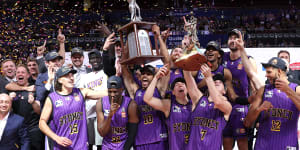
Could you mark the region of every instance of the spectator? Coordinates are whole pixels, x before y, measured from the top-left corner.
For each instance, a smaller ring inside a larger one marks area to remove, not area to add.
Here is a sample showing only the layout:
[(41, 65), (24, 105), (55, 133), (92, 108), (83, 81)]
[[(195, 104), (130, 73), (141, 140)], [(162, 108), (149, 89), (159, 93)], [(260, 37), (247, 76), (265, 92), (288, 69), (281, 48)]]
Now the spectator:
[(16, 149), (16, 147), (20, 148), (22, 150), (28, 150), (30, 149), (30, 145), (27, 133), (27, 128), (24, 123), (24, 118), (18, 115), (11, 112), (12, 104), (12, 98), (10, 97), (6, 94), (2, 93), (3, 94), (0, 94), (0, 141), (0, 148), (1, 150), (5, 150)]
[(290, 53), (286, 50), (282, 50), (278, 52), (277, 57), (278, 57), (287, 61), (287, 73), (288, 81), (293, 82), (299, 85), (300, 85), (300, 71), (298, 70), (293, 70), (289, 68), (290, 60)]

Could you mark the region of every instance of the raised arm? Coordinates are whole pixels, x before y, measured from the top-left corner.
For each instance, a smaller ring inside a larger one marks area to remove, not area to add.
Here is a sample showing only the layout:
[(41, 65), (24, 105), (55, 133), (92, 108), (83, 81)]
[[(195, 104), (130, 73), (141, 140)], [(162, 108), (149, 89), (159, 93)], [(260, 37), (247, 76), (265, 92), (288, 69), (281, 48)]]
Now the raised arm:
[(59, 49), (58, 54), (63, 57), (62, 62), (60, 63), (64, 64), (65, 60), (65, 37), (62, 33), (62, 30), (60, 29), (59, 28), (58, 33), (57, 39), (59, 43)]
[(252, 126), (255, 121), (258, 117), (261, 112), (268, 109), (273, 107), (271, 103), (268, 101), (264, 101), (262, 104), (262, 98), (264, 91), (264, 87), (261, 87), (256, 94), (253, 102), (251, 103), (250, 108), (244, 122), (244, 125), (249, 128), (250, 127)]
[(170, 62), (170, 58), (166, 44), (163, 39), (160, 33), (160, 29), (158, 25), (153, 25), (152, 28), (153, 34), (154, 32), (155, 38), (156, 36), (160, 45), (160, 55), (163, 56), (162, 60), (164, 64), (168, 64)]
[(108, 91), (106, 90), (93, 90), (86, 88), (82, 88), (80, 89), (85, 99), (89, 99), (98, 100), (103, 97), (108, 95)]
[(214, 105), (214, 108), (216, 108), (223, 112), (224, 114), (224, 118), (228, 121), (232, 108), (231, 104), (228, 102), (226, 97), (224, 97), (222, 93), (217, 89), (214, 81), (212, 77), (211, 70), (207, 65), (202, 65), (201, 68), (201, 73), (202, 71), (205, 77), (205, 81), (206, 81), (209, 93), (209, 97), (211, 97), (213, 101)]
[[(171, 59), (170, 58), (166, 44), (162, 37), (160, 33), (160, 29), (159, 26), (155, 25), (153, 25), (152, 28), (153, 34), (154, 32), (155, 38), (156, 36), (160, 45), (160, 55), (163, 56), (162, 60), (164, 64), (165, 65), (166, 65), (167, 69), (170, 69), (170, 65), (167, 65), (168, 64), (169, 64)], [(159, 80), (157, 84), (157, 87), (162, 97), (164, 97), (166, 91), (168, 87), (168, 83), (170, 79), (170, 76), (165, 76)]]
[(163, 112), (167, 118), (169, 115), (169, 114), (171, 102), (170, 100), (162, 100), (158, 98), (154, 97), (153, 96), (155, 89), (157, 83), (159, 79), (166, 75), (168, 76), (170, 75), (168, 70), (165, 66), (161, 68), (160, 69), (156, 74), (150, 84), (146, 90), (145, 94), (144, 95), (144, 102), (146, 103), (155, 109)]
[(64, 147), (68, 147), (68, 146), (72, 145), (72, 141), (69, 139), (65, 137), (61, 137), (54, 133), (50, 128), (47, 123), (51, 115), (52, 111), (52, 105), (51, 101), (49, 97), (47, 97), (45, 104), (45, 106), (40, 117), (39, 123), (39, 127), (42, 132), (46, 135), (52, 139), (58, 144)]
[(255, 60), (252, 58), (248, 58), (247, 54), (244, 47), (244, 43), (241, 32), (239, 32), (239, 39), (235, 41), (238, 49), (241, 53), (241, 57), (242, 63), (245, 68), (245, 70), (248, 76), (253, 84), (255, 90), (257, 90), (263, 86), (264, 85), (262, 81), (260, 80), (258, 75), (257, 72), (257, 68)]
[[(136, 84), (131, 73), (128, 68), (128, 65), (124, 64), (121, 65), (122, 69), (122, 75), (125, 86), (129, 94), (131, 99), (134, 99), (135, 93), (138, 89), (139, 88), (138, 84)], [(124, 50), (124, 53), (122, 55), (122, 60), (126, 60), (128, 57), (128, 51), (126, 47)]]
[(192, 100), (193, 106), (197, 104), (200, 99), (203, 95), (201, 91), (198, 88), (192, 75), (190, 71), (183, 71), (184, 75), (184, 77), (186, 81), (188, 92), (189, 95)]
[(115, 43), (115, 33), (113, 33), (111, 34), (106, 38), (103, 48), (103, 60), (104, 72), (109, 76), (115, 75), (116, 73), (115, 63), (115, 59), (114, 52), (113, 53), (113, 57), (112, 54), (110, 54), (113, 49), (112, 47)]

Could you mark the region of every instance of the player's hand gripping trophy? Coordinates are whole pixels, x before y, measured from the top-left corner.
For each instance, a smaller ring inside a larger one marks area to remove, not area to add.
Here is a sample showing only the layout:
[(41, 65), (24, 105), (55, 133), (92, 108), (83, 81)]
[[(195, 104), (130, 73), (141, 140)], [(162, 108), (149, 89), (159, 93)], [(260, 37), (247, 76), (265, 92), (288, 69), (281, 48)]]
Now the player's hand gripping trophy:
[(184, 52), (183, 56), (177, 60), (176, 60), (175, 64), (179, 67), (185, 70), (191, 71), (195, 71), (200, 69), (201, 65), (204, 63), (206, 63), (206, 59), (204, 55), (204, 50), (199, 49), (200, 45), (197, 35), (197, 20), (196, 18), (192, 16), (190, 19), (191, 20), (186, 21), (185, 17), (183, 17), (185, 23), (184, 28), (184, 29), (187, 33), (187, 35), (185, 35), (183, 41), (182, 40), (182, 45)]

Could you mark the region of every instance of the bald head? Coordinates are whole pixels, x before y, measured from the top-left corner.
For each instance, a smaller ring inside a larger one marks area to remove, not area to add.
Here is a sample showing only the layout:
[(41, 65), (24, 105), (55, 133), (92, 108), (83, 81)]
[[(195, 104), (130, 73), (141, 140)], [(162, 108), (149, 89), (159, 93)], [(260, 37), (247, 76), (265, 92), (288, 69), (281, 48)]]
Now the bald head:
[(12, 99), (8, 94), (2, 93), (0, 95), (0, 115), (5, 115), (10, 111), (12, 104)]

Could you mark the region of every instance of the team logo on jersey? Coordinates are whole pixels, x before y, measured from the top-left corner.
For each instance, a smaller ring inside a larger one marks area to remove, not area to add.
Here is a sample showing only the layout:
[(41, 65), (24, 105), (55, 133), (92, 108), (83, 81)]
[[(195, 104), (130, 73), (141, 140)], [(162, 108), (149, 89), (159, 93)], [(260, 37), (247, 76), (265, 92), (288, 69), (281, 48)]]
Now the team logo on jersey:
[(167, 138), (168, 137), (167, 133), (161, 133), (160, 136), (160, 138)]
[(181, 111), (180, 107), (176, 106), (173, 106), (173, 112), (181, 112)]
[(225, 67), (227, 66), (227, 62), (226, 60), (223, 64), (224, 68)]
[(104, 109), (104, 114), (103, 115), (107, 117), (109, 113), (109, 110), (108, 109)]
[(80, 101), (80, 98), (78, 94), (76, 93), (73, 94), (75, 101)]
[(140, 90), (137, 95), (137, 96), (141, 97), (142, 96), (142, 92)]
[(236, 111), (241, 113), (246, 111), (245, 110), (244, 108), (243, 108), (236, 108)]
[(59, 99), (60, 100), (55, 101), (55, 105), (56, 107), (60, 107), (63, 106), (63, 101)]
[(198, 79), (204, 79), (204, 77), (203, 73), (201, 73), (198, 75)]
[(205, 103), (207, 102), (203, 100), (203, 101), (200, 102), (200, 106), (203, 107), (204, 107), (208, 104)]
[(288, 146), (287, 145), (286, 150), (296, 150), (296, 147)]
[(271, 98), (273, 95), (273, 91), (268, 91), (265, 93), (265, 97)]
[(237, 69), (242, 70), (243, 66), (241, 62), (240, 62), (237, 67)]
[(104, 116), (106, 116), (106, 118), (109, 114), (110, 110), (104, 109)]
[(126, 118), (126, 114), (125, 109), (123, 106), (121, 114), (122, 118)]
[(247, 131), (243, 128), (237, 128), (236, 131), (236, 133), (241, 134), (247, 133), (245, 132)]
[(68, 97), (65, 97), (65, 100), (69, 101), (70, 99), (69, 95)]

